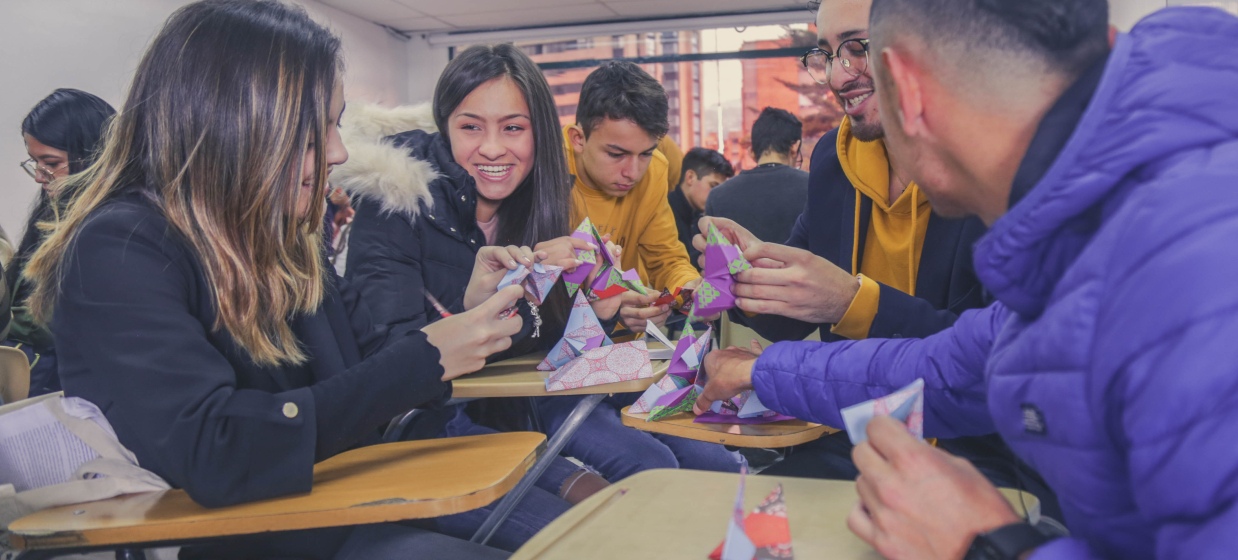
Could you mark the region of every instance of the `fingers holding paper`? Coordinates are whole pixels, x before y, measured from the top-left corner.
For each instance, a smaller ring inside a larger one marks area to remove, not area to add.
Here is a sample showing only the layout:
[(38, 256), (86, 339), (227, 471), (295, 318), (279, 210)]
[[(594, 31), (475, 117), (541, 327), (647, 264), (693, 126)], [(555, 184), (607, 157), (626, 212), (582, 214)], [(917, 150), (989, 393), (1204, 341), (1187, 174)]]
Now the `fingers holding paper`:
[(471, 310), (439, 320), (423, 328), (429, 342), (437, 348), (440, 354), (439, 364), (444, 368), (442, 379), (446, 381), (480, 370), (489, 356), (510, 348), (513, 336), (520, 332), (524, 322), (519, 315), (511, 315), (507, 312), (524, 296), (524, 288), (520, 286), (510, 286), (501, 290)]
[(751, 352), (737, 348), (726, 348), (707, 353), (702, 364), (708, 380), (694, 407), (694, 412), (699, 415), (709, 410), (713, 402), (731, 398), (747, 390), (753, 389), (751, 372), (758, 356)]
[(738, 307), (747, 313), (778, 315), (816, 324), (839, 323), (861, 286), (857, 278), (823, 258), (805, 250), (771, 243), (756, 242), (744, 250), (744, 257), (754, 264), (754, 268), (735, 274), (736, 283), (733, 289)]
[(853, 449), (853, 459), (861, 474), (856, 481), (860, 502), (848, 518), (848, 527), (885, 557), (962, 558), (975, 535), (1020, 520), (1002, 496), (970, 463), (939, 450), (913, 436), (902, 422), (888, 416), (877, 416), (866, 425), (867, 439)]

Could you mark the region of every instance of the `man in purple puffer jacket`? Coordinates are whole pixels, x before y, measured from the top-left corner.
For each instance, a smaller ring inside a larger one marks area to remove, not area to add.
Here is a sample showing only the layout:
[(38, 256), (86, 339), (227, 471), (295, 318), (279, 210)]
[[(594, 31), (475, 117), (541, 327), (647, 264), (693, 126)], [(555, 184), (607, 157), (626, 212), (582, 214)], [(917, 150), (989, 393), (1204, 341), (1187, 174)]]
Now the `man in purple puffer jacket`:
[(916, 165), (913, 174), (940, 214), (977, 214), (992, 228), (975, 249), (976, 273), (998, 303), (962, 315), (952, 328), (924, 339), (778, 343), (756, 358), (734, 349), (712, 352), (704, 364), (711, 378), (703, 402), (753, 387), (772, 410), (841, 427), (840, 408), (886, 394), (918, 378), (925, 379), (925, 436), (955, 437), (997, 430), (1019, 455), (1042, 474), (1060, 498), (1071, 537), (1051, 539), (1029, 530), (972, 467), (912, 438), (894, 421), (881, 417), (868, 425), (869, 441), (855, 448), (860, 502), (848, 525), (887, 557), (948, 558), (1171, 558), (1238, 558), (1238, 252), (1238, 55), (1238, 18), (1207, 8), (1170, 8), (1149, 17), (1108, 46), (1106, 0), (874, 0), (870, 51), (890, 152)]

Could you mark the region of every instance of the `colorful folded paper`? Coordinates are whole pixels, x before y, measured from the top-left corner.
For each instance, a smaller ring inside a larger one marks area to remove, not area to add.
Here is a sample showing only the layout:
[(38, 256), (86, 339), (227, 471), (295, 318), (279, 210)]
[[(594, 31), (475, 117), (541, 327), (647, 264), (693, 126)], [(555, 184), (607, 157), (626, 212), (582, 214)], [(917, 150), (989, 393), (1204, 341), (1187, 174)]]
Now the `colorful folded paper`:
[(538, 305), (543, 304), (545, 299), (556, 282), (563, 273), (563, 268), (558, 266), (540, 263), (536, 263), (531, 267), (520, 266), (513, 270), (509, 271), (501, 280), (497, 287), (496, 291), (511, 285), (522, 285), (526, 291)]
[(550, 373), (546, 378), (545, 385), (546, 391), (551, 392), (629, 381), (653, 377), (653, 372), (645, 341), (639, 340), (631, 342), (608, 345), (588, 350), (562, 367)]
[(781, 483), (747, 516), (743, 516), (743, 500), (745, 484), (745, 473), (741, 473), (739, 489), (732, 515), (723, 542), (708, 556), (712, 560), (766, 560), (770, 559), (789, 560), (794, 559), (786, 505)]
[(583, 288), (591, 273), (597, 268), (597, 274), (587, 288), (592, 299), (604, 299), (619, 295), (626, 291), (634, 291), (646, 296), (648, 292), (635, 269), (622, 270), (606, 248), (602, 237), (588, 218), (586, 218), (570, 236), (593, 243), (599, 249), (595, 250), (576, 250), (576, 258), (583, 263), (570, 273), (564, 273), (563, 278), (570, 297)]
[(590, 350), (612, 344), (583, 293), (578, 291), (566, 325), (563, 337), (552, 349), (545, 360), (536, 367), (539, 371), (554, 371)]
[(702, 317), (712, 317), (735, 307), (735, 297), (733, 293), (734, 275), (752, 268), (750, 264), (743, 256), (741, 251), (724, 237), (712, 223), (708, 227), (705, 255), (705, 265), (702, 283), (693, 293), (693, 306), (688, 321), (693, 322)]
[(647, 389), (628, 410), (633, 413), (648, 413), (647, 421), (656, 421), (675, 414), (690, 411), (703, 386), (703, 377), (698, 374), (704, 356), (709, 350), (711, 339), (711, 329), (707, 329), (698, 337), (689, 325), (685, 329), (675, 348), (666, 376)]
[(698, 423), (760, 424), (795, 419), (771, 410), (764, 406), (753, 390), (749, 390), (729, 399), (715, 401), (708, 412), (698, 415), (693, 421)]
[(847, 433), (853, 444), (857, 445), (867, 439), (866, 428), (868, 423), (875, 416), (890, 416), (904, 423), (910, 433), (919, 439), (923, 438), (924, 379), (918, 379), (908, 385), (886, 396), (864, 402), (842, 409), (841, 413)]

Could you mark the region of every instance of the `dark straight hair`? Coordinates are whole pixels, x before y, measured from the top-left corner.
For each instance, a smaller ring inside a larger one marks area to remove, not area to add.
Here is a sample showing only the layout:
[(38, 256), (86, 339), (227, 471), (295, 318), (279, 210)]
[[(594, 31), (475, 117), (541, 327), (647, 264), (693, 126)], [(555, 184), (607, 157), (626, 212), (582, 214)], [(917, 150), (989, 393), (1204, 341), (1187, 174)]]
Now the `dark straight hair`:
[(498, 245), (526, 245), (531, 247), (540, 242), (568, 235), (572, 227), (569, 221), (571, 183), (568, 175), (558, 114), (549, 86), (540, 70), (528, 56), (511, 44), (473, 46), (462, 52), (450, 62), (437, 82), (433, 99), (434, 123), (449, 146), (448, 119), (464, 99), (482, 84), (501, 77), (509, 78), (522, 93), (529, 108), (534, 142), (534, 157), (532, 171), (508, 198), (503, 200), (498, 211), (499, 224), (496, 239)]
[[(21, 122), (21, 132), (52, 148), (66, 152), (69, 174), (79, 173), (94, 163), (107, 125), (116, 112), (106, 101), (92, 94), (74, 89), (62, 88), (54, 91), (35, 105)], [(17, 293), (19, 280), (26, 263), (40, 244), (43, 236), (37, 224), (53, 221), (58, 210), (62, 210), (74, 196), (74, 189), (62, 187), (54, 199), (41, 188), (27, 220), (26, 227), (13, 260), (5, 270), (6, 282)]]
[[(482, 84), (501, 77), (509, 78), (522, 93), (529, 108), (534, 142), (533, 168), (528, 177), (502, 202), (497, 213), (499, 221), (495, 244), (500, 245), (534, 246), (540, 242), (568, 235), (574, 227), (570, 224), (571, 180), (567, 171), (563, 137), (553, 96), (542, 72), (525, 53), (510, 43), (470, 47), (451, 60), (437, 82), (433, 99), (433, 113), (436, 126), (449, 146), (448, 119), (464, 99)], [(553, 289), (546, 302), (542, 316), (547, 322), (542, 337), (556, 338), (562, 331), (571, 306), (564, 289), (560, 283)], [(512, 352), (531, 351), (538, 340), (528, 337), (516, 344)]]

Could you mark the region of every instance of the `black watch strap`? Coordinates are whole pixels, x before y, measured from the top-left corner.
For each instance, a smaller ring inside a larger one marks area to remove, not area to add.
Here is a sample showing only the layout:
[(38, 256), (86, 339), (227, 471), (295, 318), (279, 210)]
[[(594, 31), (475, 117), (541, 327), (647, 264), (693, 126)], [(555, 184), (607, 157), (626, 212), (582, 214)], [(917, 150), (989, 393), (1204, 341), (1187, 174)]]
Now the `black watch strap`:
[(1045, 534), (1026, 521), (1003, 526), (988, 532), (977, 535), (967, 553), (964, 560), (1017, 560), (1021, 554), (1038, 547), (1055, 538)]

